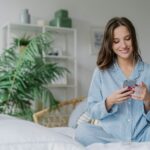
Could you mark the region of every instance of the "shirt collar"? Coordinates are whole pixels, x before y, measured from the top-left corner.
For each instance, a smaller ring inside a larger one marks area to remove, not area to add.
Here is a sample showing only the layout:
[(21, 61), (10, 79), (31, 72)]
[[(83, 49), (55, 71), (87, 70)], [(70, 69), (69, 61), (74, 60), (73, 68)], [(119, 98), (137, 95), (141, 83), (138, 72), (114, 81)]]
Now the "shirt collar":
[[(140, 77), (141, 73), (144, 69), (144, 62), (142, 60), (138, 60), (135, 67), (133, 72), (130, 78), (130, 79), (135, 80)], [(115, 73), (117, 74), (115, 75), (119, 74), (120, 69), (116, 61), (114, 63), (109, 69)]]
[(133, 73), (131, 77), (131, 79), (134, 79), (135, 80), (139, 78), (141, 74), (144, 69), (144, 62), (142, 60), (138, 60), (138, 61), (136, 65)]

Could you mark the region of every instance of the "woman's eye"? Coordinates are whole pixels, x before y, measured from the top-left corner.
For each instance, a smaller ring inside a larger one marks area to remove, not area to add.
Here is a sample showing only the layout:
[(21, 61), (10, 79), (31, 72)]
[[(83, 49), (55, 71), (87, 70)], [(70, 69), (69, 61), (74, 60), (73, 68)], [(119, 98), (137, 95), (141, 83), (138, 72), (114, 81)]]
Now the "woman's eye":
[(130, 37), (126, 37), (125, 40), (130, 40), (132, 38)]
[(120, 42), (118, 40), (114, 40), (114, 41), (112, 42), (116, 44)]

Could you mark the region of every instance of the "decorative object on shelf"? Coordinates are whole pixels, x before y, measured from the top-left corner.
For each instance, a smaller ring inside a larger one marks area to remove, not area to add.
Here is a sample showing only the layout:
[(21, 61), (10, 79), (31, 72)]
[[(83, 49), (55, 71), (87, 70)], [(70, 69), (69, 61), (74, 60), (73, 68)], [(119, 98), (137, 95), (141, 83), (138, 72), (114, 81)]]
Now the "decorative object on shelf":
[(18, 47), (19, 52), (21, 52), (22, 53), (25, 49), (27, 45), (31, 42), (31, 36), (24, 34), (23, 36), (19, 37), (14, 37), (13, 40), (12, 44), (14, 47), (15, 45), (17, 49)]
[(38, 19), (36, 23), (37, 23), (38, 26), (43, 26), (47, 25), (47, 24), (46, 20), (42, 19)]
[(100, 49), (103, 37), (104, 28), (102, 27), (92, 27), (90, 31), (90, 37), (91, 43), (90, 54), (95, 55), (97, 55)]
[(25, 24), (30, 24), (31, 20), (31, 15), (30, 17), (29, 10), (27, 9), (23, 9), (22, 11), (21, 9), (20, 18), (20, 23)]
[(64, 27), (68, 27), (71, 28), (72, 26), (72, 19), (68, 17), (68, 11), (63, 9), (61, 9), (55, 12), (54, 20), (53, 18), (49, 23), (50, 26)]
[(58, 107), (58, 103), (50, 90), (46, 86), (47, 84), (52, 83), (52, 81), (56, 80), (64, 75), (64, 73), (68, 72), (68, 69), (65, 68), (56, 63), (51, 62), (47, 64), (44, 60), (44, 56), (43, 52), (48, 52), (52, 42), (51, 32), (45, 32), (31, 39), (30, 43), (26, 47), (23, 53), (16, 53), (17, 44), (5, 50), (2, 54), (0, 58), (0, 67), (1, 65), (0, 72), (0, 112), (21, 117), (33, 115), (31, 104), (35, 101), (41, 101), (43, 105), (42, 108), (48, 105), (52, 108)]
[(59, 54), (57, 51), (55, 52), (49, 52), (48, 55), (53, 56), (58, 56)]
[(30, 36), (26, 34), (22, 35), (24, 36), (18, 37), (14, 37), (13, 40), (12, 45), (18, 47), (20, 52), (23, 52), (26, 47), (30, 42), (31, 40), (31, 36)]
[(13, 40), (13, 45), (20, 46), (26, 46), (30, 43), (31, 39), (31, 37), (25, 34), (21, 37), (15, 37)]
[(62, 55), (63, 51), (61, 48), (53, 47), (51, 52), (48, 53), (49, 56), (62, 56), (63, 54)]

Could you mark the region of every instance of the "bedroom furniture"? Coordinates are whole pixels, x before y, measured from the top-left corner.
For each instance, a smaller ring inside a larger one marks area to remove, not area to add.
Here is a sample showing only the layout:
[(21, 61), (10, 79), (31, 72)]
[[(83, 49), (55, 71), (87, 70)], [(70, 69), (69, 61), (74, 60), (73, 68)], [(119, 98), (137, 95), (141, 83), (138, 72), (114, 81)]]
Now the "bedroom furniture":
[(77, 60), (76, 55), (77, 37), (77, 33), (76, 29), (71, 28), (55, 27), (50, 26), (46, 25), (45, 26), (41, 26), (30, 24), (25, 24), (9, 23), (3, 26), (2, 27), (2, 49), (8, 48), (11, 44), (13, 40), (13, 38), (17, 37), (21, 37), (24, 35), (30, 36), (32, 37), (38, 34), (46, 32), (50, 32), (53, 40), (51, 50), (52, 48), (52, 52), (49, 52), (45, 54), (45, 62), (47, 63), (51, 61), (56, 62), (67, 68), (70, 72), (71, 73), (67, 74), (62, 78), (60, 78), (56, 81), (49, 85), (48, 86), (57, 99), (61, 100), (65, 99), (69, 99), (73, 97), (77, 97)]
[(85, 97), (81, 97), (79, 98), (74, 98), (70, 100), (66, 100), (60, 103), (59, 108), (54, 111), (51, 111), (47, 108), (44, 109), (40, 111), (33, 114), (33, 120), (35, 123), (43, 125), (47, 127), (67, 127), (76, 128), (79, 124), (87, 122), (88, 123), (96, 125), (100, 125), (101, 123), (100, 121), (95, 119), (91, 119), (89, 114), (86, 109), (87, 98)]
[[(60, 127), (64, 126), (62, 127), (68, 126), (68, 122), (71, 114), (72, 114), (72, 118), (75, 117), (76, 114), (73, 116), (72, 112), (78, 104), (84, 100), (84, 97), (78, 97), (80, 98), (75, 98), (68, 100), (64, 100), (60, 102), (58, 108), (54, 110), (50, 110), (49, 108), (46, 108), (40, 111), (33, 114), (33, 121), (36, 123), (43, 125), (47, 127)], [(77, 110), (78, 112), (78, 113), (84, 110), (86, 108), (84, 107), (82, 108)], [(74, 126), (71, 122), (75, 121), (74, 120), (70, 120), (70, 126)], [(78, 118), (80, 114), (81, 115), (80, 113), (78, 116)]]

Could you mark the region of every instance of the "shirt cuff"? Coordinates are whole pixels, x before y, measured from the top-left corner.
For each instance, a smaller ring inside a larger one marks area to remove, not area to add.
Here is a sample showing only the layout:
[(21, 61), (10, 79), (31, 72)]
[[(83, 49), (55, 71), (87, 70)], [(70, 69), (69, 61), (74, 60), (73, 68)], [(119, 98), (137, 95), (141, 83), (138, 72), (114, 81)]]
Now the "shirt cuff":
[(105, 113), (102, 114), (102, 118), (108, 117), (108, 116), (112, 115), (117, 112), (118, 109), (118, 105), (113, 105), (111, 109), (108, 111), (107, 111), (105, 103), (105, 100), (103, 103), (103, 109), (104, 107), (103, 112)]

